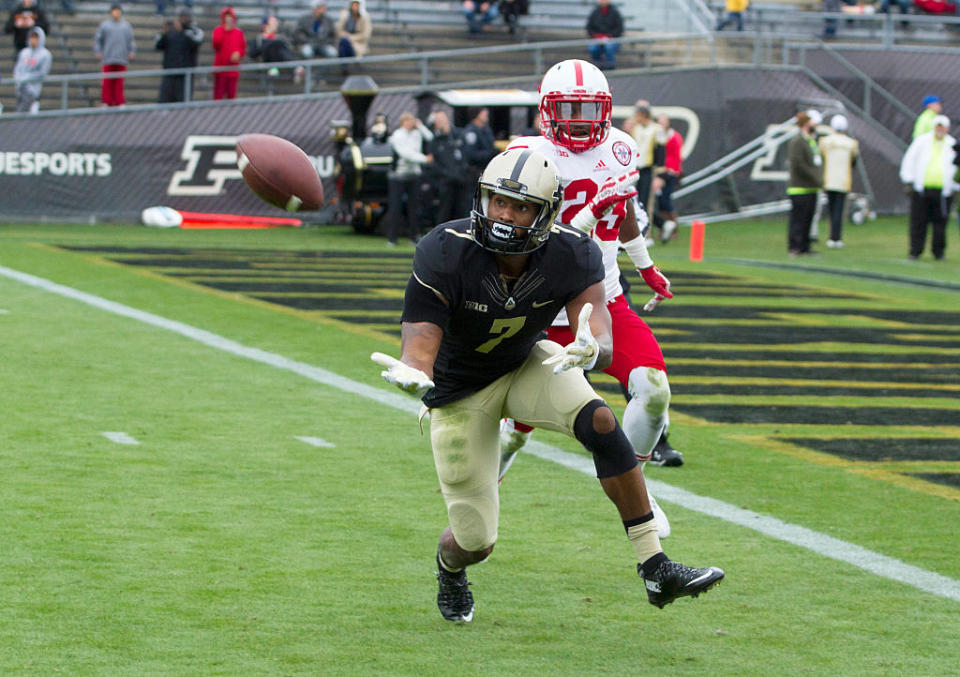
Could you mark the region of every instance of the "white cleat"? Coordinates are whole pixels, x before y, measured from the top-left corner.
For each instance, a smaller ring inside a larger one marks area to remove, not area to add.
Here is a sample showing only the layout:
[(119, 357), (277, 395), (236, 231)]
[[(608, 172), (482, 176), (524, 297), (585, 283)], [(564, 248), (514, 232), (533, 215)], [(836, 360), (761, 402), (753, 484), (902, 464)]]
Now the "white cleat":
[(670, 524), (668, 519), (664, 512), (660, 507), (652, 494), (650, 494), (648, 490), (648, 497), (654, 516), (654, 520), (657, 526), (659, 539), (664, 539), (670, 536), (671, 530)]
[(515, 459), (519, 451), (525, 444), (529, 438), (530, 433), (515, 430), (512, 419), (502, 419), (500, 427), (500, 447), (501, 451), (500, 462), (500, 467), (498, 477), (498, 483), (502, 482), (503, 478)]
[(677, 223), (672, 220), (668, 220), (663, 223), (662, 230), (662, 234), (661, 241), (665, 243), (665, 242), (669, 241), (674, 234), (677, 228)]

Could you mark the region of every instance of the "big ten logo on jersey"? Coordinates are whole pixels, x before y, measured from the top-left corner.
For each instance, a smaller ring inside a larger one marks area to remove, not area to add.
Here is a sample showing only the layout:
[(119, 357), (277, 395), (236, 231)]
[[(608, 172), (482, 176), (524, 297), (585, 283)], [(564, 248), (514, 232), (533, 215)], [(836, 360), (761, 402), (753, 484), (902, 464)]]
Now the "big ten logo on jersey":
[[(569, 224), (577, 213), (596, 195), (601, 185), (591, 178), (580, 178), (572, 181), (565, 185), (563, 191), (563, 205), (560, 219), (562, 223)], [(594, 229), (595, 236), (602, 241), (611, 241), (616, 240), (619, 234), (619, 229), (626, 215), (626, 201), (616, 203), (603, 217), (599, 219)]]
[(628, 166), (632, 159), (633, 154), (629, 146), (624, 141), (615, 141), (612, 146), (612, 153), (617, 162), (624, 166)]
[[(238, 137), (233, 135), (191, 135), (186, 137), (179, 157), (187, 163), (184, 168), (174, 172), (168, 185), (167, 194), (173, 196), (216, 196), (221, 194), (227, 181), (242, 179), (242, 175), (237, 165), (236, 142)], [(334, 157), (330, 155), (308, 156), (322, 179), (333, 176), (335, 168)]]

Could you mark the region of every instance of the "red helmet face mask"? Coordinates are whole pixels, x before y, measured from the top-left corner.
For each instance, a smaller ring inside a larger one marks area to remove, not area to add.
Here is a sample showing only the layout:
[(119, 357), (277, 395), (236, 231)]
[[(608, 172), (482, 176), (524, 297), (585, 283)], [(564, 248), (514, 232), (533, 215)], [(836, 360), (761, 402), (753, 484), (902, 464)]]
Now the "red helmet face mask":
[(540, 111), (542, 120), (548, 121), (549, 129), (549, 136), (554, 142), (575, 152), (580, 152), (600, 145), (608, 137), (612, 108), (612, 97), (601, 95), (548, 95), (542, 98)]
[(540, 101), (541, 133), (555, 143), (577, 153), (597, 146), (604, 142), (609, 134), (612, 112), (612, 97), (605, 77), (600, 70), (588, 62), (574, 59), (560, 62), (549, 69), (542, 80), (540, 88)]

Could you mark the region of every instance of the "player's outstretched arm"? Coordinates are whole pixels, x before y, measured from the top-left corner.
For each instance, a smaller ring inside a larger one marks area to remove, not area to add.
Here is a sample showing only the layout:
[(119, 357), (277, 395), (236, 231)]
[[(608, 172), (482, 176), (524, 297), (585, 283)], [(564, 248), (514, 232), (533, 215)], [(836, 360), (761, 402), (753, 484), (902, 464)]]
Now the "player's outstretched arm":
[(442, 337), (442, 328), (429, 322), (409, 323), (403, 322), (402, 327), (402, 352), (400, 360), (379, 352), (372, 353), (371, 360), (387, 368), (380, 373), (386, 381), (406, 392), (419, 396), (435, 386), (432, 380), (433, 367)]
[(571, 220), (570, 225), (586, 233), (590, 233), (602, 217), (616, 205), (622, 202), (627, 201), (638, 194), (636, 183), (640, 172), (635, 169), (620, 176), (607, 179), (596, 194)]
[(643, 238), (640, 232), (640, 227), (631, 202), (627, 204), (627, 215), (621, 228), (620, 233), (621, 244), (647, 285), (656, 293), (644, 306), (644, 310), (650, 312), (664, 299), (673, 297), (669, 281), (654, 264), (649, 254)]
[(601, 282), (592, 285), (565, 306), (569, 318), (577, 318), (571, 329), (575, 334), (575, 339), (560, 352), (544, 361), (544, 365), (554, 365), (554, 374), (576, 367), (586, 370), (607, 368), (612, 361), (612, 320), (604, 302), (604, 288)]

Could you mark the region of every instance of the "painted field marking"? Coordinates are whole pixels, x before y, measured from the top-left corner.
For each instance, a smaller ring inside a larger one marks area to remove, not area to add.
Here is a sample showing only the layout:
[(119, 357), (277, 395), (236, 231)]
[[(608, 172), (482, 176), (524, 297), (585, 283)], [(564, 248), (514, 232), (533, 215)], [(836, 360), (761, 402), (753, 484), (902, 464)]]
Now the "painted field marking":
[[(824, 534), (690, 492), (660, 481), (648, 480), (647, 484), (654, 495), (677, 505), (757, 531), (772, 538), (793, 544), (819, 554), (938, 596), (960, 602), (960, 581), (935, 573)], [(38, 277), (0, 266), (0, 275), (49, 292), (79, 301), (93, 307), (172, 332), (229, 353), (292, 372), (316, 382), (342, 390), (415, 415), (420, 409), (419, 401), (407, 396), (366, 385), (326, 370), (259, 349), (248, 347), (208, 331), (121, 304)], [(591, 476), (596, 475), (591, 458), (569, 452), (532, 440), (524, 447), (532, 454)]]
[(295, 436), (295, 439), (299, 440), (316, 447), (332, 448), (336, 446), (332, 443), (327, 441), (321, 438), (316, 437), (302, 436)]
[[(757, 531), (770, 537), (808, 549), (826, 557), (853, 565), (882, 577), (894, 580), (933, 594), (960, 602), (960, 582), (950, 578), (815, 531), (685, 490), (656, 480), (646, 479), (647, 486), (658, 500), (662, 500)], [(534, 455), (594, 477), (596, 472), (592, 459), (565, 451), (530, 439), (524, 450)]]
[(0, 314), (8, 314), (9, 312), (9, 310), (5, 309), (0, 309)]
[(125, 432), (102, 432), (101, 434), (109, 440), (117, 444), (130, 445), (139, 445), (140, 442)]

